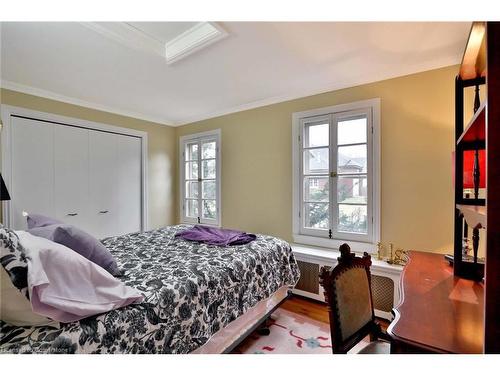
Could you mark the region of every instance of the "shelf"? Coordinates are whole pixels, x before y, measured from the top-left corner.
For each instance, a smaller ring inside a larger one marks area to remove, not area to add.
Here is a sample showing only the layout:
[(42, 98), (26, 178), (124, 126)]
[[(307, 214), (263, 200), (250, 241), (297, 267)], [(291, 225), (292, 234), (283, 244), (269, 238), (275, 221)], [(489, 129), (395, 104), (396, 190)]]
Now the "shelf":
[(485, 124), (486, 102), (483, 102), (468, 124), (464, 131), (460, 137), (457, 141), (457, 145), (469, 142), (485, 141)]
[(486, 229), (487, 214), (486, 216), (487, 211), (485, 206), (479, 206), (463, 205), (457, 204), (456, 206), (462, 213), (469, 227), (476, 228), (482, 228)]
[(486, 76), (486, 51), (485, 30), (486, 26), (485, 22), (474, 22), (471, 28), (468, 40), (463, 56), (460, 68), (460, 78), (463, 80), (468, 80)]

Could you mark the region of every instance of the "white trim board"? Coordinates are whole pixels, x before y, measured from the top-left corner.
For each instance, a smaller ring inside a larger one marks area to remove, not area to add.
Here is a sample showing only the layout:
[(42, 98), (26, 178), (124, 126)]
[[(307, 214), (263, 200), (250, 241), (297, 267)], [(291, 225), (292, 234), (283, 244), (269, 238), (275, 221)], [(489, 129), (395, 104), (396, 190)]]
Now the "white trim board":
[(151, 116), (144, 114), (95, 103), (63, 95), (46, 90), (9, 81), (3, 79), (0, 83), (2, 88), (18, 92), (40, 97), (65, 103), (105, 112), (155, 123), (156, 124), (166, 126), (175, 126), (174, 122), (167, 119)]
[[(148, 214), (148, 134), (142, 131), (100, 123), (43, 112), (7, 105), (1, 105), (0, 108), (2, 124), (1, 131), (1, 172), (8, 190), (11, 188), (12, 167), (11, 152), (11, 116), (18, 116), (59, 124), (66, 126), (72, 126), (112, 133), (136, 137), (141, 139), (141, 171), (142, 175), (141, 188), (141, 202), (142, 206), (141, 221), (142, 231), (149, 230)], [(2, 206), (3, 210), (3, 220), (8, 227), (11, 223), (10, 206), (9, 201), (5, 201)]]

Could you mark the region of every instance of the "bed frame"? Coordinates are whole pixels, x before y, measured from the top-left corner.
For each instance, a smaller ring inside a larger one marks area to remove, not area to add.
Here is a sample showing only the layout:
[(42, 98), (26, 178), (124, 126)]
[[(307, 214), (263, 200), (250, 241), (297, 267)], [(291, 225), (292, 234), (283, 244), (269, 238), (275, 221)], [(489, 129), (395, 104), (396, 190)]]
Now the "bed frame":
[(263, 335), (269, 335), (269, 327), (263, 327), (267, 321), (271, 316), (274, 312), (277, 309), (287, 300), (292, 296), (292, 290), (288, 290), (287, 295), (268, 312), (260, 319), (249, 328), (245, 333), (240, 336), (220, 354), (229, 354), (249, 336), (256, 330), (263, 329), (259, 333)]

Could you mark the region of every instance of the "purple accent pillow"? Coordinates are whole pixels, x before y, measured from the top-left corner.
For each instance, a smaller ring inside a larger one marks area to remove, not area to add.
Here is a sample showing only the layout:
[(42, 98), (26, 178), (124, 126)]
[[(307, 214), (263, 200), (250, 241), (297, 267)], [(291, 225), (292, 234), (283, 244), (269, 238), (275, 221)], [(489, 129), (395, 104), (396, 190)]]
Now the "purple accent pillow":
[(64, 224), (64, 223), (56, 219), (51, 218), (43, 215), (37, 214), (29, 214), (27, 217), (27, 222), (28, 230), (34, 228), (39, 227), (43, 227), (55, 224)]
[(118, 267), (116, 261), (108, 249), (98, 240), (89, 234), (74, 226), (67, 224), (54, 224), (46, 226), (33, 228), (28, 230), (29, 233), (36, 236), (45, 238), (65, 246), (73, 250), (94, 263), (100, 266), (114, 276), (121, 276), (122, 273)]

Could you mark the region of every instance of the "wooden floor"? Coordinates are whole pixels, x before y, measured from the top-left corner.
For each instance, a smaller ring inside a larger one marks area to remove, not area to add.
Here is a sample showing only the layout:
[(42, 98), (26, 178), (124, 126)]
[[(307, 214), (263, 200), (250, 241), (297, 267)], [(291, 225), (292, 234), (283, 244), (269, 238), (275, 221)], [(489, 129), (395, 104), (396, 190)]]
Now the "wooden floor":
[[(323, 322), (329, 324), (329, 317), (328, 313), (327, 304), (307, 298), (294, 295), (282, 304), (281, 307), (282, 308), (295, 313), (306, 316), (312, 319)], [(389, 323), (387, 320), (381, 319), (377, 319), (383, 329), (386, 330)]]

